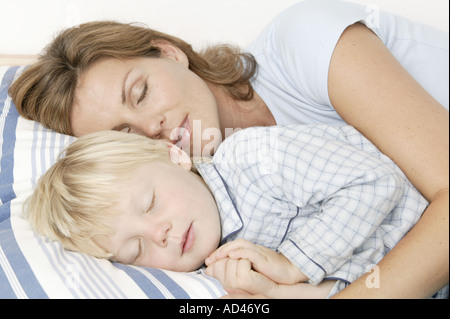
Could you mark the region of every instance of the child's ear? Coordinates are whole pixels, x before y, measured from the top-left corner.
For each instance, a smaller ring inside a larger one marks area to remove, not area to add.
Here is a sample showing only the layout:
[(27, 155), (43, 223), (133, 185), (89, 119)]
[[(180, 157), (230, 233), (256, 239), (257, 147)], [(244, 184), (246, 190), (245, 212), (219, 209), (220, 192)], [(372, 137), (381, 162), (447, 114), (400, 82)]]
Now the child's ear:
[(171, 143), (167, 143), (167, 144), (169, 151), (169, 156), (172, 162), (178, 165), (187, 170), (190, 170), (192, 167), (192, 163), (190, 158), (188, 154), (177, 146)]

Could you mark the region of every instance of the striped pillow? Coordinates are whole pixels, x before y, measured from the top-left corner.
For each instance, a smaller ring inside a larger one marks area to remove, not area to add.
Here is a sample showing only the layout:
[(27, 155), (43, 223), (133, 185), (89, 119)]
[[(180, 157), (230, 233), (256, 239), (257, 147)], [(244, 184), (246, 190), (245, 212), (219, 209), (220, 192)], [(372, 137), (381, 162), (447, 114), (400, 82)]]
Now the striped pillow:
[(22, 71), (22, 67), (6, 67), (0, 66), (0, 153), (1, 157), (0, 168), (0, 299), (7, 298), (218, 298), (226, 293), (216, 280), (206, 276), (202, 270), (188, 273), (180, 273), (151, 268), (130, 266), (97, 259), (84, 254), (66, 251), (58, 242), (52, 242), (34, 233), (29, 224), (22, 216), (22, 206), (27, 197), (31, 195), (37, 180), (55, 160), (64, 147), (75, 139), (46, 129), (38, 123), (26, 120), (19, 116), (13, 103), (7, 93), (9, 85)]

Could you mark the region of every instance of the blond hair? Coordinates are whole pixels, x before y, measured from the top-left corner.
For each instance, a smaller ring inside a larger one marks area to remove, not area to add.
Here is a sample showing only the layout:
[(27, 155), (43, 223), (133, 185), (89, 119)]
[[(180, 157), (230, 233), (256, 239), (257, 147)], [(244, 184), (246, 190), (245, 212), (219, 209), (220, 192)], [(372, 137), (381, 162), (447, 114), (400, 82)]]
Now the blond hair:
[(154, 140), (134, 134), (129, 134), (112, 131), (104, 131), (86, 135), (73, 142), (59, 157), (57, 161), (39, 180), (36, 189), (25, 205), (25, 213), (35, 231), (39, 234), (60, 242), (66, 249), (82, 252), (100, 258), (112, 258), (111, 254), (103, 249), (93, 238), (98, 235), (109, 235), (113, 232), (110, 225), (113, 214), (119, 214), (114, 209), (120, 197), (120, 188), (126, 185), (133, 171), (142, 165), (150, 162), (161, 161), (171, 163), (167, 143), (161, 140)]
[(45, 50), (36, 63), (27, 68), (10, 88), (9, 92), (19, 112), (23, 117), (40, 122), (45, 126), (60, 133), (74, 135), (70, 122), (70, 115), (75, 96), (75, 92), (80, 76), (85, 72), (97, 61), (102, 58), (128, 59), (138, 57), (160, 57), (162, 51), (154, 44), (163, 41), (176, 46), (185, 53), (189, 61), (189, 68), (204, 80), (222, 86), (229, 95), (238, 100), (250, 100), (253, 95), (253, 89), (250, 82), (256, 71), (257, 65), (253, 56), (247, 53), (243, 53), (237, 48), (227, 45), (217, 45), (207, 48), (201, 53), (195, 52), (190, 44), (178, 38), (141, 26), (110, 21), (92, 22), (68, 29), (59, 34)]

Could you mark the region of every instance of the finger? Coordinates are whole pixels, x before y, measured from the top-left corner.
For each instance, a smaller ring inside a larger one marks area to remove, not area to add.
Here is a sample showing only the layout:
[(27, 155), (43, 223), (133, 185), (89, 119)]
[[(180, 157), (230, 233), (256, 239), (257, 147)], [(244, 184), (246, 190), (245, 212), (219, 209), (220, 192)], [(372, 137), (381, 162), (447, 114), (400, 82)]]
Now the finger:
[(237, 239), (239, 240), (232, 241), (225, 244), (220, 247), (210, 254), (205, 260), (205, 264), (208, 265), (220, 259), (226, 258), (228, 257), (230, 252), (237, 249), (244, 248), (256, 250), (258, 246), (246, 240), (242, 239)]
[(210, 276), (215, 278), (220, 281), (224, 288), (235, 288), (239, 287), (239, 279), (237, 278), (238, 272), (238, 265), (239, 261), (226, 258), (227, 259), (222, 259), (215, 262), (206, 268), (205, 273)]
[(228, 253), (228, 257), (232, 259), (247, 259), (252, 263), (255, 270), (259, 270), (267, 268), (268, 266), (270, 267), (269, 259), (267, 255), (262, 251), (257, 249), (239, 248), (234, 250), (233, 250)]
[(279, 253), (278, 253), (267, 248), (261, 246), (257, 246), (257, 249), (250, 249), (242, 248), (234, 250), (228, 253), (228, 257), (232, 259), (248, 259), (252, 265), (252, 269), (264, 275), (277, 282), (280, 282), (287, 274), (284, 270), (287, 266), (284, 261), (284, 259), (280, 258)]
[(252, 285), (250, 271), (251, 273), (251, 264), (249, 260), (245, 259), (241, 259), (237, 260), (233, 259), (228, 259), (227, 268), (227, 287), (225, 288), (232, 289), (239, 289), (248, 293), (247, 288)]
[(238, 269), (239, 262), (240, 261), (227, 258), (226, 269), (225, 268), (226, 273), (225, 277), (226, 277), (225, 281), (226, 281), (227, 288), (239, 288)]
[(237, 275), (238, 279), (243, 278), (248, 278), (248, 275), (252, 268), (252, 264), (251, 264), (250, 260), (246, 259), (229, 259), (231, 260), (235, 260), (236, 264), (236, 277)]
[(205, 273), (209, 276), (213, 277), (220, 281), (222, 284), (225, 280), (226, 268), (227, 261), (228, 260), (224, 259), (213, 263), (205, 269)]
[(226, 244), (225, 245), (220, 247), (210, 254), (205, 260), (205, 264), (208, 265), (209, 265), (217, 261), (218, 260), (225, 258), (227, 253), (226, 252), (225, 254), (223, 250)]
[(250, 261), (246, 259), (240, 259), (236, 262), (238, 262), (238, 276), (237, 276), (239, 288), (245, 291), (250, 294), (264, 294), (271, 291), (275, 283), (262, 274), (253, 270), (252, 265)]
[(226, 288), (225, 291), (230, 295), (235, 295), (233, 296), (240, 295), (248, 295), (248, 294), (245, 290), (237, 288)]
[(247, 240), (243, 239), (238, 239), (233, 241), (232, 241), (225, 244), (218, 249), (222, 254), (230, 251), (242, 248), (253, 249), (255, 249), (259, 246)]
[(251, 270), (251, 264), (249, 260), (243, 259), (236, 260), (234, 259), (226, 259), (225, 280), (224, 280), (226, 288), (237, 289), (241, 289), (245, 290), (250, 278), (249, 274)]

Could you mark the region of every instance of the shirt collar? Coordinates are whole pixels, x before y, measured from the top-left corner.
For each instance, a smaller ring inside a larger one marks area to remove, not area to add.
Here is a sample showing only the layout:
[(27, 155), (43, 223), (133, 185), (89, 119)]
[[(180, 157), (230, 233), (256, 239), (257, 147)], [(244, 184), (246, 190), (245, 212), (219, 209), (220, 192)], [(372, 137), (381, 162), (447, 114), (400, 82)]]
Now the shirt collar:
[(243, 223), (240, 215), (237, 210), (233, 199), (235, 196), (233, 190), (228, 188), (216, 164), (212, 163), (196, 163), (195, 165), (198, 171), (208, 186), (214, 196), (219, 212), (221, 221), (222, 233), (222, 241), (225, 242), (228, 237), (241, 230)]

